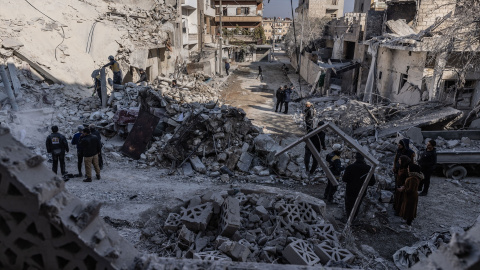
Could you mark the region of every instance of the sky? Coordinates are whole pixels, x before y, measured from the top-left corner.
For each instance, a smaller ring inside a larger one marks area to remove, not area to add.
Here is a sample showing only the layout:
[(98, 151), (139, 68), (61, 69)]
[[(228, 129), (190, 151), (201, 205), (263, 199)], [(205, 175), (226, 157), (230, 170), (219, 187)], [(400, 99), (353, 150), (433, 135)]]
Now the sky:
[[(290, 0), (270, 0), (270, 3), (268, 3), (268, 0), (264, 0), (264, 17), (286, 17), (290, 18), (292, 17)], [(344, 8), (344, 13), (353, 11), (354, 4), (354, 0), (343, 0), (345, 1)], [(298, 6), (298, 0), (292, 0), (294, 9)]]

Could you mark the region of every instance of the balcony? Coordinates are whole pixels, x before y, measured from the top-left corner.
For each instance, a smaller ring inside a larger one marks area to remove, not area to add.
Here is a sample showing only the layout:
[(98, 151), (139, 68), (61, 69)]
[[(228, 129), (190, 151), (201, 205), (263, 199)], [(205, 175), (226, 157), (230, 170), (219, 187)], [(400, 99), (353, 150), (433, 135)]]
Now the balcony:
[[(242, 15), (244, 16), (222, 16), (222, 22), (258, 22), (258, 23), (262, 22), (262, 16), (246, 16)], [(219, 22), (219, 16), (218, 16), (216, 17), (215, 18), (215, 22)]]
[(182, 0), (182, 8), (189, 9), (197, 9), (197, 0)]

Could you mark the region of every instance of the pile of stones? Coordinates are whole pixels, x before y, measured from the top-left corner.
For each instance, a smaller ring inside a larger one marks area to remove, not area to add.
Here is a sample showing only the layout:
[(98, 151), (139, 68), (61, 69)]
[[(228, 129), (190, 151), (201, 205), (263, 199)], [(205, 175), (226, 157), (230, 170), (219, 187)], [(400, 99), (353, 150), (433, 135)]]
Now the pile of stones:
[(160, 230), (156, 224), (162, 224), (158, 217), (154, 217), (147, 222), (143, 231), (143, 236), (155, 246), (158, 255), (168, 257), (191, 258), (209, 261), (225, 261), (260, 262), (279, 264), (318, 265), (325, 265), (335, 262), (353, 263), (355, 256), (348, 250), (342, 247), (338, 235), (333, 226), (324, 219), (325, 211), (325, 205), (323, 201), (304, 195), (278, 195), (247, 190), (232, 189), (227, 191), (217, 193), (210, 191), (202, 195), (191, 198), (176, 211), (169, 213)]

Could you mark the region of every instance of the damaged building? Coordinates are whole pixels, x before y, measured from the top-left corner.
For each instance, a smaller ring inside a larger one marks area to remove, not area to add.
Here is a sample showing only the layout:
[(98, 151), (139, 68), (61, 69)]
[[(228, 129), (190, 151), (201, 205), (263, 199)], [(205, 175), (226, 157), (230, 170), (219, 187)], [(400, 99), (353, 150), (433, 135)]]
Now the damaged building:
[[(475, 22), (465, 23), (462, 11), (465, 7), (453, 0), (435, 1), (391, 0), (393, 1), (355, 1), (354, 12), (331, 21), (325, 30), (324, 45), (311, 51), (304, 51), (302, 57), (311, 61), (317, 61), (327, 79), (325, 88), (330, 87), (330, 82), (341, 87), (341, 92), (364, 96), (363, 100), (368, 102), (385, 100), (412, 105), (425, 101), (443, 101), (458, 109), (467, 111), (473, 109), (480, 100), (480, 94), (478, 81), (480, 73), (470, 62), (478, 56), (478, 40), (453, 41), (452, 35), (456, 24), (465, 25), (463, 32), (476, 31)], [(311, 84), (317, 83), (310, 78), (317, 77), (311, 74), (307, 80)], [(311, 54), (320, 55), (312, 59)], [(451, 40), (451, 45), (444, 40)], [(326, 64), (329, 59), (332, 64)]]

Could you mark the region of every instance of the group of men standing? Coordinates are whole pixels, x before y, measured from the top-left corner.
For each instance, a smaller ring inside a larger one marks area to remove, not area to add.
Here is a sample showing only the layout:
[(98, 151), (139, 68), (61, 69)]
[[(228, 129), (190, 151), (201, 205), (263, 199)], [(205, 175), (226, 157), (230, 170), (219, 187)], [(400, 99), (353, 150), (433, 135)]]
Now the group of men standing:
[[(103, 167), (103, 160), (101, 152), (102, 145), (100, 132), (96, 130), (95, 125), (92, 124), (87, 128), (81, 125), (77, 127), (77, 132), (73, 137), (71, 143), (77, 147), (77, 162), (78, 174), (74, 175), (77, 177), (82, 177), (82, 164), (84, 161), (85, 167), (85, 173), (86, 177), (82, 182), (92, 182), (92, 164), (95, 170), (97, 180), (101, 180), (100, 171)], [(49, 135), (46, 140), (47, 153), (51, 153), (53, 162), (52, 171), (57, 175), (58, 167), (58, 163), (60, 163), (61, 172), (64, 177), (67, 173), (65, 167), (65, 153), (69, 151), (68, 143), (64, 135), (60, 134), (57, 126), (51, 126), (52, 134)]]
[[(436, 142), (433, 140), (428, 140), (425, 151), (420, 154), (418, 161), (418, 166), (415, 162), (415, 152), (410, 148), (408, 139), (403, 139), (398, 142), (398, 148), (395, 156), (393, 170), (395, 177), (395, 182), (394, 205), (395, 214), (406, 220), (406, 226), (402, 225), (404, 228), (409, 229), (413, 220), (416, 216), (418, 200), (418, 196), (427, 196), (430, 185), (430, 178), (436, 165)], [(345, 200), (345, 209), (347, 216), (350, 216), (357, 198), (371, 168), (365, 161), (365, 157), (359, 152), (355, 153), (355, 162), (345, 168), (341, 164), (341, 155), (343, 148), (339, 143), (332, 146), (332, 152), (326, 155), (329, 168), (336, 180), (341, 180), (346, 183)], [(304, 111), (304, 117), (307, 134), (314, 130), (314, 121), (315, 111), (313, 105), (307, 101)], [(312, 156), (312, 152), (306, 145), (304, 159), (306, 171), (310, 178), (317, 168), (317, 162), (314, 157), (312, 165), (310, 168), (310, 160)], [(317, 151), (326, 150), (325, 139), (325, 133), (321, 131), (309, 138)], [(337, 189), (329, 180), (324, 193), (324, 199), (328, 202), (332, 202)], [(374, 174), (367, 185), (372, 186), (376, 183)], [(323, 121), (318, 121), (317, 128), (325, 124)], [(343, 177), (340, 176), (342, 171), (344, 171)], [(361, 200), (366, 196), (365, 192)]]
[(277, 89), (276, 93), (276, 97), (277, 101), (276, 103), (275, 112), (281, 112), (282, 110), (282, 106), (285, 105), (283, 114), (288, 114), (288, 107), (289, 103), (291, 100), (291, 95), (293, 91), (294, 87), (292, 83), (289, 88), (287, 85), (281, 86)]

